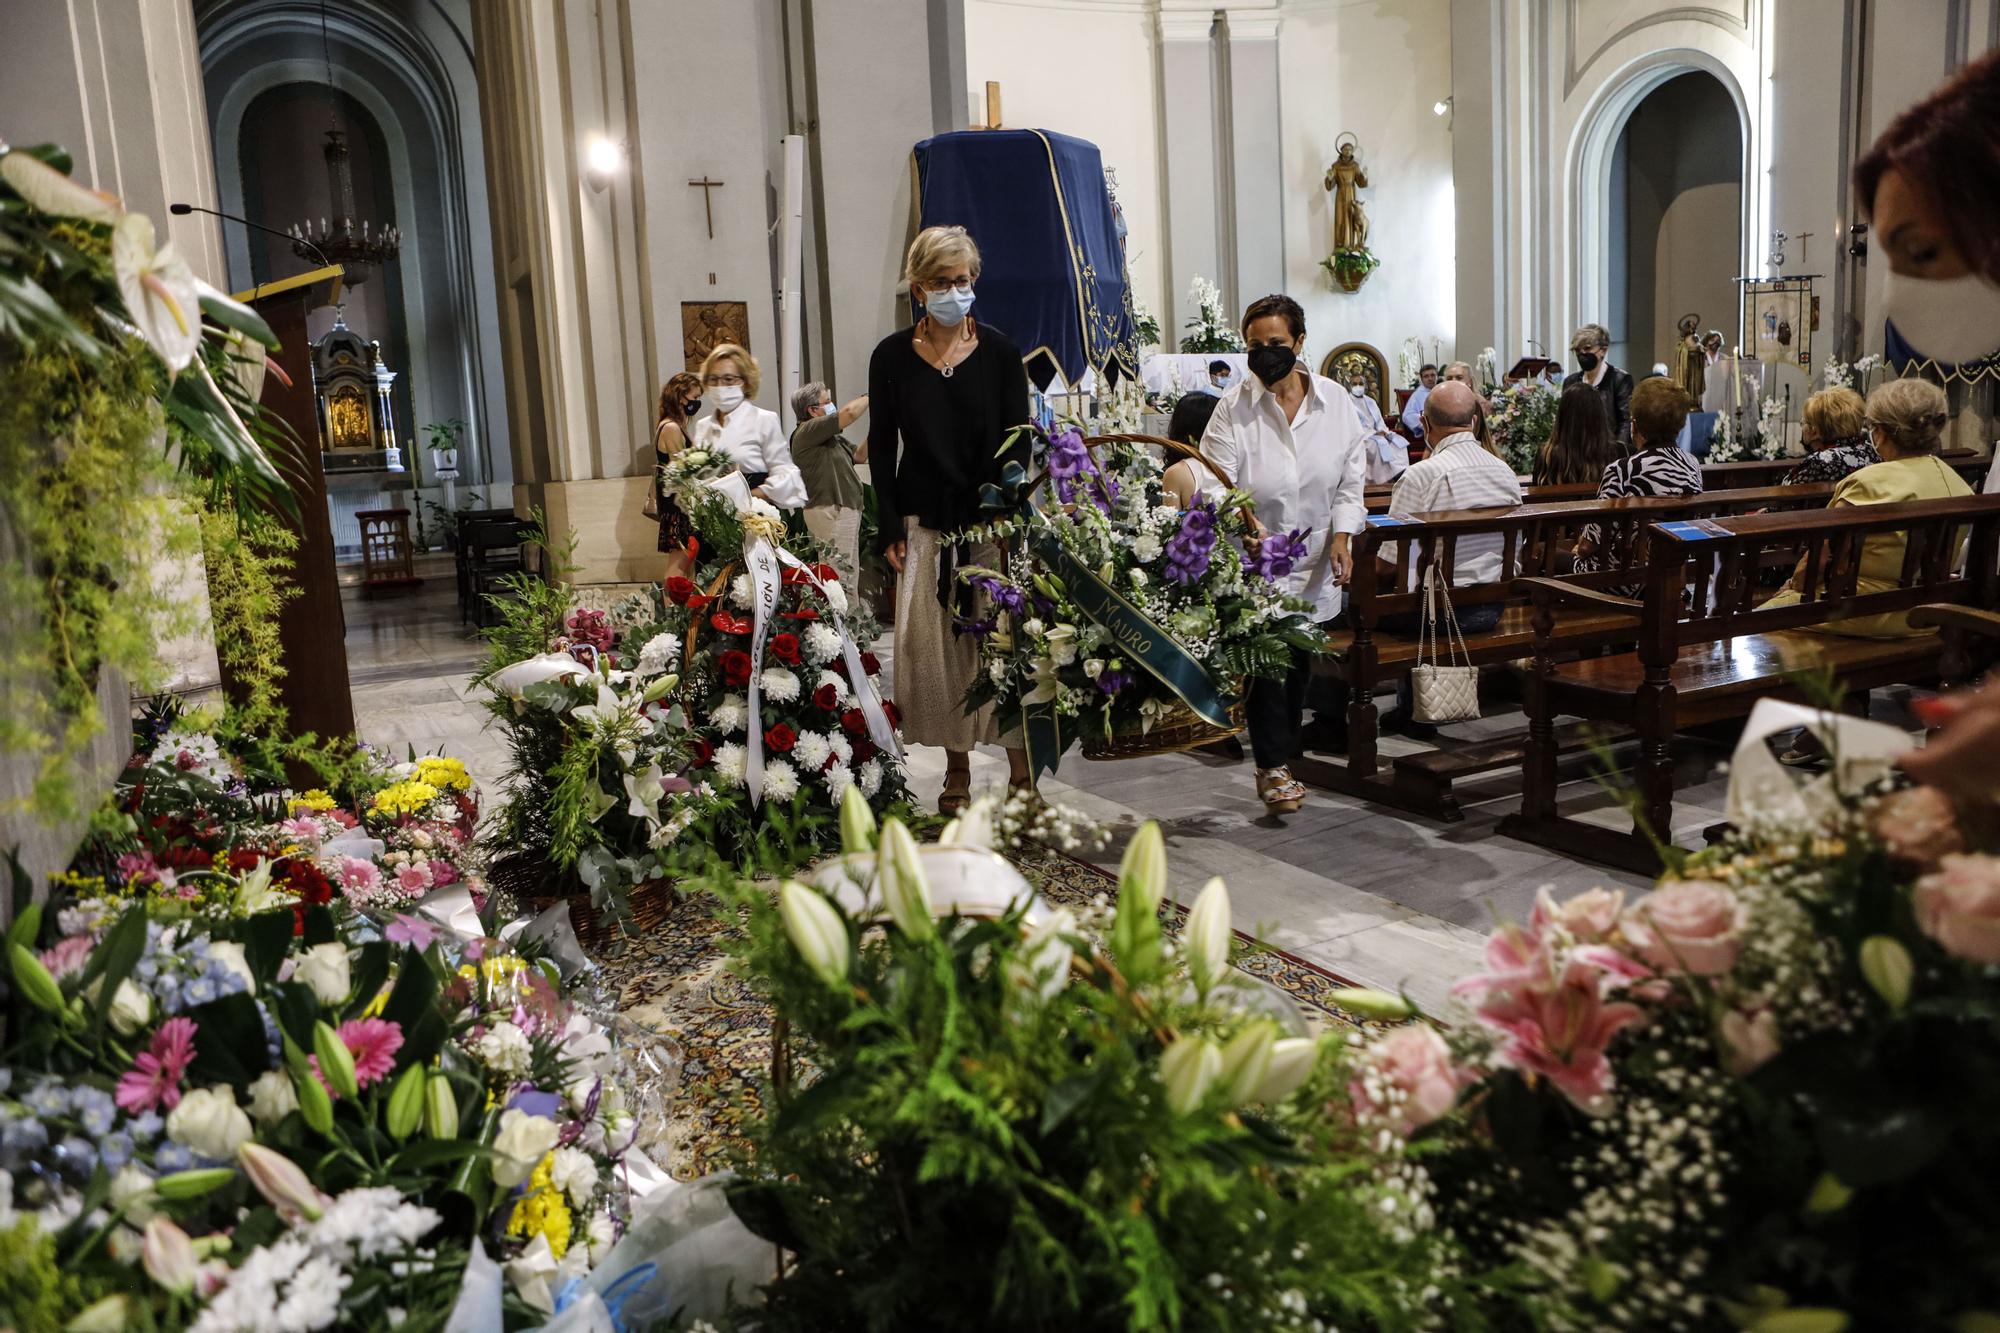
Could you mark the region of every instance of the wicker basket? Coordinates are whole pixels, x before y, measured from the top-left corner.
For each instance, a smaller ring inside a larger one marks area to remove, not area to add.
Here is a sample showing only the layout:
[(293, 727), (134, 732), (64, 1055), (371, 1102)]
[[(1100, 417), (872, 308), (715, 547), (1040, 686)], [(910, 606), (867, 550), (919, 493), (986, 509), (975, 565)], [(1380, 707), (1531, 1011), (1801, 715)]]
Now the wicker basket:
[(564, 875), (542, 859), (517, 854), (501, 859), (492, 866), (488, 878), (493, 887), (507, 891), (526, 915), (535, 916), (559, 904), (566, 904), (577, 939), (587, 950), (600, 951), (624, 933), (646, 933), (663, 924), (679, 900), (671, 881), (661, 879), (642, 882), (629, 892), (623, 926), (619, 915), (597, 909), (589, 892), (548, 892), (575, 877)]
[[(1081, 754), (1088, 760), (1115, 760), (1181, 752), (1196, 749), (1242, 733), (1245, 725), (1242, 703), (1234, 703), (1229, 711), (1230, 726), (1221, 728), (1207, 721), (1177, 699), (1144, 731), (1137, 723), (1108, 735), (1095, 731), (1081, 742)], [(1086, 438), (1084, 442), (1089, 449), (1114, 442), (1152, 445), (1182, 456), (1206, 470), (1226, 487), (1234, 484), (1225, 473), (1197, 449), (1163, 436), (1121, 433)], [(1030, 487), (1030, 494), (1046, 480), (1046, 471)], [(1241, 682), (1237, 682), (1236, 695), (1241, 698)]]

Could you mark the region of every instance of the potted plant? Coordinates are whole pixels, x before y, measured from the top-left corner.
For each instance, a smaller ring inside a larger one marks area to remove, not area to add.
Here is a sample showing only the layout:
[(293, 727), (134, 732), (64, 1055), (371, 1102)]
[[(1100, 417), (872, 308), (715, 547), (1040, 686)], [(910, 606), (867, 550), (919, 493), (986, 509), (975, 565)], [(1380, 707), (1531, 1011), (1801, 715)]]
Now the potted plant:
[(1340, 289), (1350, 294), (1358, 291), (1371, 273), (1382, 263), (1367, 247), (1340, 248), (1320, 263)]

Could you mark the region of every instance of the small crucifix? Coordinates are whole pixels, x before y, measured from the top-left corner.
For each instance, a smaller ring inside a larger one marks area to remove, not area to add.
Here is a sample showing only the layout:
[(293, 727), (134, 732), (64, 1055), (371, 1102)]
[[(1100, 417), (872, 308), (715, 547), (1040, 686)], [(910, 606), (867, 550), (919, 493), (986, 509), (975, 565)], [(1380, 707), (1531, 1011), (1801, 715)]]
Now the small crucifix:
[(712, 203), (712, 189), (721, 187), (725, 182), (708, 179), (705, 174), (701, 180), (690, 180), (688, 184), (690, 188), (702, 188), (704, 192), (704, 204), (709, 240), (714, 238)]

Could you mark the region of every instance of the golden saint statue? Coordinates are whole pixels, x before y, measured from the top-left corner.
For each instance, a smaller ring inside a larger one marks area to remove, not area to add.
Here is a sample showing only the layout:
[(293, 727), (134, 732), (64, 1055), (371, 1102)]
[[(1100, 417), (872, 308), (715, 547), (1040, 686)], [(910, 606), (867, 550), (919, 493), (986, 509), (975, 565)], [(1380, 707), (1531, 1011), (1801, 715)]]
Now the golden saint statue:
[(1334, 194), (1332, 210), (1333, 244), (1335, 252), (1366, 247), (1368, 233), (1368, 221), (1356, 193), (1357, 189), (1370, 186), (1365, 171), (1354, 154), (1359, 141), (1350, 133), (1343, 133), (1336, 142), (1338, 157), (1326, 174), (1324, 188)]
[(1674, 380), (1697, 406), (1704, 400), (1706, 360), (1699, 336), (1699, 315), (1691, 313), (1682, 317), (1677, 324), (1679, 335), (1674, 366)]

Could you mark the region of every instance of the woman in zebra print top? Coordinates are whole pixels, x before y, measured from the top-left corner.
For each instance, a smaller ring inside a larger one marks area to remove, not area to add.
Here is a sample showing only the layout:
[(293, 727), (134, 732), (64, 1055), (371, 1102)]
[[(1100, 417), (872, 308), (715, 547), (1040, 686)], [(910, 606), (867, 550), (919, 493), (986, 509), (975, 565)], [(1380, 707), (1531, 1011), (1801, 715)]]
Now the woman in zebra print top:
[[(1655, 377), (1642, 382), (1632, 395), (1631, 408), (1635, 453), (1614, 460), (1606, 467), (1597, 498), (1616, 499), (1632, 496), (1698, 495), (1704, 489), (1700, 464), (1675, 443), (1689, 412), (1688, 398), (1671, 380)], [(1575, 549), (1574, 568), (1580, 573), (1603, 569), (1602, 550), (1605, 544), (1599, 525), (1593, 522), (1582, 530)]]

